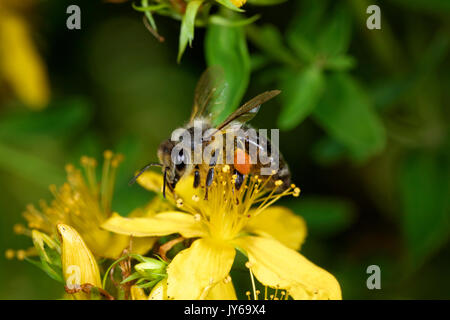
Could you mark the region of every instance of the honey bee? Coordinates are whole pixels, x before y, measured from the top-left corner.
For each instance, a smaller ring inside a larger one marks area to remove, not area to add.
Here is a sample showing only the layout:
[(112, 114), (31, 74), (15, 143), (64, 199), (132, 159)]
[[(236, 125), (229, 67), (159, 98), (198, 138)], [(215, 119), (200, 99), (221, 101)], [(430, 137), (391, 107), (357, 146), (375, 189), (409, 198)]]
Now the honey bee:
[[(194, 177), (193, 188), (205, 187), (205, 200), (208, 196), (208, 190), (214, 179), (214, 171), (217, 165), (225, 163), (222, 159), (226, 158), (229, 169), (235, 174), (235, 187), (238, 191), (244, 182), (247, 175), (256, 175), (265, 182), (266, 187), (273, 188), (277, 182), (277, 193), (286, 190), (290, 185), (290, 172), (288, 167), (277, 147), (273, 146), (269, 139), (246, 124), (250, 120), (256, 115), (262, 104), (280, 94), (279, 90), (266, 91), (247, 102), (220, 123), (216, 124), (218, 117), (224, 109), (223, 97), (227, 85), (224, 81), (221, 69), (211, 67), (204, 72), (196, 86), (193, 106), (189, 122), (183, 128), (177, 129), (187, 134), (176, 138), (172, 137), (162, 142), (158, 149), (157, 155), (160, 163), (151, 163), (142, 168), (131, 180), (130, 184), (134, 183), (141, 174), (153, 166), (161, 166), (163, 173), (163, 197), (166, 193), (166, 185), (173, 194), (178, 181), (192, 174)], [(265, 162), (261, 161), (261, 155), (265, 155)], [(223, 144), (223, 139), (218, 138), (226, 138), (228, 143)], [(265, 169), (266, 174), (261, 175), (261, 171)], [(198, 158), (202, 161), (192, 161)]]

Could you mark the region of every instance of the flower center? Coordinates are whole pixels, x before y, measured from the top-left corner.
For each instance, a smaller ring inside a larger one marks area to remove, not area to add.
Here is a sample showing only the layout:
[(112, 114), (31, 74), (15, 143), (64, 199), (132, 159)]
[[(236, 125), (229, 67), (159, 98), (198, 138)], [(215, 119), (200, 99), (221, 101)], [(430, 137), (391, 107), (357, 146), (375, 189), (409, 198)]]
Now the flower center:
[(281, 192), (282, 180), (275, 181), (275, 187), (270, 189), (267, 186), (272, 176), (262, 177), (255, 175), (247, 175), (241, 187), (238, 190), (235, 185), (237, 175), (231, 172), (229, 164), (215, 167), (214, 179), (208, 190), (208, 198), (205, 199), (203, 190), (199, 188), (195, 190), (191, 200), (189, 203), (180, 199), (177, 200), (177, 206), (193, 214), (197, 220), (207, 225), (212, 238), (224, 240), (230, 240), (237, 236), (248, 223), (252, 219), (261, 214), (264, 210), (282, 197), (290, 195), (297, 197), (300, 193), (300, 189), (293, 184), (288, 188)]

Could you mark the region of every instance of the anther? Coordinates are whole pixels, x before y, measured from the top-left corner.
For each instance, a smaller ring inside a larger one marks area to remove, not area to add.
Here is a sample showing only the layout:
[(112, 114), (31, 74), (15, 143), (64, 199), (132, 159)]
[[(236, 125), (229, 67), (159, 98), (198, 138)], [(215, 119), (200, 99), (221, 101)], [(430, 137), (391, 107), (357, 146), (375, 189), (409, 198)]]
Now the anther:
[(200, 198), (199, 197), (198, 195), (193, 195), (192, 198), (193, 201), (198, 202)]
[(107, 159), (111, 159), (113, 156), (113, 152), (109, 150), (105, 150), (103, 154), (104, 158)]
[(26, 258), (26, 254), (25, 250), (18, 250), (16, 253), (17, 259), (20, 260), (24, 260)]
[(229, 165), (225, 165), (224, 167), (223, 165), (222, 171), (225, 173), (229, 172), (230, 168)]
[(294, 187), (293, 195), (294, 197), (298, 197), (300, 194), (300, 188), (296, 187), (295, 189)]
[(5, 255), (6, 259), (10, 260), (14, 258), (15, 256), (15, 251), (11, 249), (9, 249), (5, 251)]
[(14, 234), (15, 233), (19, 235), (20, 234), (25, 234), (26, 230), (25, 226), (21, 224), (15, 224), (13, 227)]
[(182, 207), (183, 203), (183, 200), (181, 199), (177, 199), (176, 203), (177, 207), (180, 207), (178, 208)]
[(75, 169), (75, 167), (71, 164), (67, 164), (65, 167), (66, 172), (70, 173), (74, 171)]
[(282, 185), (283, 183), (283, 181), (281, 180), (276, 180), (275, 183), (276, 186), (278, 187)]

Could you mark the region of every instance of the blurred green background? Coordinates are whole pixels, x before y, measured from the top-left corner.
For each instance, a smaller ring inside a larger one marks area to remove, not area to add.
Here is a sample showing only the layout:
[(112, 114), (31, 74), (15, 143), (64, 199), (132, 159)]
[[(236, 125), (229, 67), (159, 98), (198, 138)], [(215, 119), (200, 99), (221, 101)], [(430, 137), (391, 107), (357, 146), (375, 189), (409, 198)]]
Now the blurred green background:
[[(445, 0), (389, 0), (290, 1), (271, 7), (245, 6), (247, 17), (260, 13), (262, 17), (252, 25), (233, 29), (216, 26), (196, 29), (192, 48), (186, 50), (180, 64), (176, 64), (180, 22), (156, 15), (159, 32), (166, 40), (159, 43), (142, 24), (142, 14), (132, 9), (130, 2), (115, 4), (93, 1), (35, 1), (32, 8), (18, 9), (25, 18), (34, 44), (46, 66), (51, 90), (50, 104), (42, 111), (32, 111), (12, 95), (7, 83), (0, 81), (0, 251), (31, 247), (30, 238), (13, 234), (13, 224), (24, 222), (20, 215), (27, 204), (51, 198), (48, 186), (65, 182), (65, 163), (78, 163), (82, 154), (101, 158), (102, 150), (109, 149), (125, 154), (125, 161), (120, 167), (113, 209), (124, 214), (149, 200), (149, 194), (137, 186), (128, 187), (127, 181), (136, 169), (156, 159), (157, 144), (188, 119), (196, 81), (208, 64), (222, 64), (235, 93), (230, 99), (230, 107), (265, 90), (281, 89), (284, 93), (263, 107), (252, 123), (257, 128), (280, 128), (280, 148), (290, 166), (295, 183), (302, 188), (301, 197), (282, 201), (305, 218), (310, 232), (302, 251), (304, 255), (336, 276), (342, 287), (344, 299), (450, 299), (450, 244), (450, 141), (449, 137), (450, 65), (450, 2)], [(61, 297), (63, 291), (58, 283), (30, 264), (16, 260), (7, 260), (3, 253), (0, 257), (0, 299), (51, 299)], [(368, 30), (366, 9), (369, 4), (379, 4), (382, 16), (382, 30)], [(82, 30), (68, 30), (66, 8), (75, 3), (81, 7)], [(368, 290), (366, 268), (373, 263), (381, 268), (381, 290)], [(0, 52), (7, 57), (8, 49), (0, 36)]]

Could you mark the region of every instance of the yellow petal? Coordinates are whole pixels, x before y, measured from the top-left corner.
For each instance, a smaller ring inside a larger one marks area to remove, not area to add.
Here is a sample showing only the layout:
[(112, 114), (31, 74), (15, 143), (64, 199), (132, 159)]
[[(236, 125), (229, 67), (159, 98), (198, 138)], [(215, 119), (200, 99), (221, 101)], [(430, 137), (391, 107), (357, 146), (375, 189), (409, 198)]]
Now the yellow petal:
[(234, 287), (232, 281), (222, 281), (218, 283), (217, 283), (209, 292), (206, 298), (206, 300), (237, 300), (237, 299)]
[(131, 292), (131, 299), (134, 300), (147, 300), (148, 298), (143, 289), (138, 287), (139, 286), (133, 285), (130, 290)]
[[(188, 204), (192, 208), (197, 209), (197, 202), (192, 199), (194, 194), (198, 194), (202, 192), (200, 188), (196, 189), (193, 188), (193, 176), (188, 176), (188, 177), (181, 179), (176, 186), (175, 191), (178, 199), (182, 199), (184, 203)], [(161, 193), (163, 186), (163, 175), (159, 173), (152, 171), (146, 171), (136, 180), (140, 185), (146, 189), (157, 193)], [(163, 200), (166, 202), (166, 207), (170, 202), (174, 207), (176, 203), (170, 191), (167, 188), (166, 193), (167, 200)]]
[(37, 109), (41, 109), (47, 105), (49, 98), (49, 92), (48, 81), (44, 65), (32, 42), (25, 20), (11, 12), (5, 10), (0, 13), (0, 68), (2, 75), (15, 92), (19, 99), (32, 108)]
[[(58, 232), (61, 238), (61, 258), (63, 274), (66, 284), (69, 288), (88, 284), (101, 288), (101, 282), (99, 269), (96, 261), (93, 255), (86, 245), (81, 237), (76, 230), (69, 226), (64, 224), (58, 224), (57, 227)], [(88, 294), (81, 292), (72, 295), (77, 299), (88, 299)]]
[(102, 226), (102, 228), (119, 234), (130, 235), (137, 237), (163, 236), (175, 233), (179, 233), (186, 238), (199, 237), (204, 236), (206, 232), (202, 224), (198, 221), (196, 221), (192, 215), (179, 212), (167, 212), (154, 215), (153, 217), (133, 218), (126, 218), (114, 213)]
[(155, 285), (150, 293), (148, 300), (167, 300), (167, 278), (165, 278), (159, 282)]
[(95, 256), (100, 257), (112, 259), (118, 259), (122, 254), (124, 250), (129, 248), (131, 243), (132, 253), (143, 254), (147, 253), (153, 246), (156, 241), (156, 238), (152, 237), (132, 238), (132, 241), (130, 241), (130, 236), (121, 235), (112, 233), (101, 229), (104, 237), (98, 237), (87, 243), (89, 248), (91, 248)]
[(243, 6), (246, 2), (246, 0), (231, 0), (232, 3), (237, 7), (238, 7), (238, 8)]
[[(307, 231), (306, 224), (303, 218), (293, 213), (290, 209), (280, 206), (273, 206), (268, 208), (256, 217), (252, 218), (246, 228), (247, 231), (266, 237), (272, 237), (279, 241), (288, 247), (295, 250), (299, 250), (306, 237)], [(250, 215), (253, 214), (251, 210)]]
[(224, 242), (220, 242), (207, 238), (197, 240), (188, 248), (178, 253), (167, 268), (168, 278), (168, 295), (169, 299), (183, 299), (187, 300), (198, 299), (205, 299), (210, 289), (216, 284), (223, 281), (228, 275), (234, 260), (235, 254), (235, 248)]
[(155, 193), (160, 193), (162, 192), (163, 184), (163, 175), (159, 173), (152, 171), (147, 171), (142, 174), (141, 174), (137, 180), (137, 181), (141, 186), (150, 191), (157, 192)]
[(128, 217), (132, 218), (133, 217), (149, 217), (153, 216), (158, 213), (174, 210), (175, 206), (170, 202), (163, 198), (159, 196), (155, 196), (144, 208), (138, 208), (134, 210), (129, 214), (128, 213)]
[(339, 284), (333, 275), (312, 263), (299, 253), (286, 247), (276, 240), (261, 237), (247, 236), (234, 240), (235, 245), (247, 252), (251, 269), (255, 276), (261, 283), (270, 287), (284, 289), (295, 299), (341, 299), (341, 290)]

